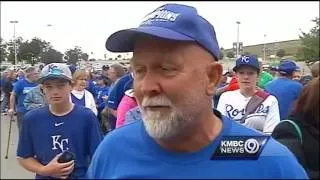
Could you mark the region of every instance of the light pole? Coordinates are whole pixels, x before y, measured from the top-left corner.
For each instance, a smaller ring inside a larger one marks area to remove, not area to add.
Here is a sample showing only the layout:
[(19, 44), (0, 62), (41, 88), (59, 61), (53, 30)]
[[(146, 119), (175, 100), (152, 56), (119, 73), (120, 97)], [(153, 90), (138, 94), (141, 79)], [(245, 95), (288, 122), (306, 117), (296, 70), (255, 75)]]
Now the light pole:
[(17, 21), (11, 21), (9, 22), (14, 24), (14, 46), (15, 60), (15, 66), (17, 66), (17, 57), (16, 42), (16, 37), (15, 24), (19, 22)]
[(264, 59), (262, 60), (266, 61), (266, 46), (265, 42), (266, 38), (266, 34), (264, 34)]
[(237, 25), (237, 44), (236, 55), (237, 59), (239, 55), (239, 29), (240, 21), (236, 21)]

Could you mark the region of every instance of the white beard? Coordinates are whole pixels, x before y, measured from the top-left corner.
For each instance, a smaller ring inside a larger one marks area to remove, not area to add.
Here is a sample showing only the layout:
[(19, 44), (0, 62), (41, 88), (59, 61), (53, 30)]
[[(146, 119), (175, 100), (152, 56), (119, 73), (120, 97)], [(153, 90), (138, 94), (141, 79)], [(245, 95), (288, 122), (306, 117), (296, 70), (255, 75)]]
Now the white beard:
[(150, 136), (156, 139), (169, 139), (176, 136), (184, 130), (186, 126), (190, 124), (193, 121), (192, 118), (186, 118), (184, 117), (173, 108), (171, 102), (166, 98), (160, 98), (160, 100), (157, 96), (157, 98), (150, 98), (151, 102), (155, 100), (157, 100), (154, 102), (163, 102), (164, 99), (166, 101), (164, 102), (169, 102), (171, 103), (166, 103), (171, 105), (170, 112), (164, 112), (148, 110), (142, 110), (142, 117), (144, 125), (146, 129), (146, 130)]

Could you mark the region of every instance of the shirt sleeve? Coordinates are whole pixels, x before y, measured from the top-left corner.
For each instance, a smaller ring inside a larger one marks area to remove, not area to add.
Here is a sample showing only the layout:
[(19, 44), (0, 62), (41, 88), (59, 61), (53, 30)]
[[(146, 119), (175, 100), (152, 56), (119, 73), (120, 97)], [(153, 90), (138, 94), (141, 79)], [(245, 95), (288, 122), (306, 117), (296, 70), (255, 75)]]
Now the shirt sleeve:
[(20, 81), (16, 83), (13, 88), (13, 92), (17, 95), (21, 93), (22, 89), (21, 88), (21, 81)]
[(118, 107), (117, 112), (116, 128), (123, 126), (125, 122), (125, 118), (128, 111), (136, 106), (136, 104), (134, 100), (132, 98), (125, 95), (122, 99)]
[(24, 158), (33, 157), (35, 153), (33, 148), (32, 133), (31, 135), (32, 129), (30, 125), (30, 115), (28, 112), (24, 117), (22, 121), (22, 126), (19, 138), (17, 150), (17, 156), (20, 157)]
[(268, 98), (272, 99), (272, 103), (271, 103), (269, 111), (266, 117), (265, 126), (264, 124), (263, 132), (267, 134), (271, 134), (272, 133), (274, 129), (280, 121), (280, 116), (278, 102), (276, 98), (273, 96), (271, 95), (270, 94)]
[(123, 86), (122, 79), (120, 79), (114, 86), (111, 90), (109, 96), (108, 95), (107, 107), (108, 107), (114, 110), (117, 110), (119, 104), (123, 95), (124, 95), (124, 92), (122, 92)]
[(217, 104), (217, 109), (222, 115), (227, 116), (226, 110), (225, 106), (226, 106), (227, 99), (225, 98), (227, 98), (226, 93), (225, 93), (221, 94), (221, 95), (219, 99), (218, 106)]

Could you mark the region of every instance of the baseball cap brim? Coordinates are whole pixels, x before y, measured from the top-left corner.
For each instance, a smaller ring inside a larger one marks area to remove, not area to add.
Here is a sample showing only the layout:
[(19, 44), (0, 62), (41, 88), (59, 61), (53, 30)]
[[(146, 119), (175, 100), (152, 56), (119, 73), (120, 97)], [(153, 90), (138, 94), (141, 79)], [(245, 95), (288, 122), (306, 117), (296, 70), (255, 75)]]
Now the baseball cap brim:
[(131, 28), (133, 29), (122, 30), (114, 33), (107, 39), (106, 43), (106, 47), (109, 51), (114, 52), (132, 52), (134, 48), (134, 44), (135, 38), (139, 35), (143, 34), (171, 40), (184, 41), (196, 41), (190, 37), (167, 28), (160, 27), (156, 27), (146, 26), (148, 27)]
[(49, 76), (42, 77), (38, 79), (38, 83), (40, 83), (40, 84), (44, 82), (45, 81), (49, 80), (62, 79), (69, 81), (70, 81), (72, 80), (68, 77), (64, 75), (55, 75), (51, 74), (53, 75), (47, 75)]
[(259, 73), (260, 69), (253, 65), (247, 64), (240, 64), (238, 65), (233, 68), (234, 73), (235, 72), (241, 67), (249, 67), (258, 71)]

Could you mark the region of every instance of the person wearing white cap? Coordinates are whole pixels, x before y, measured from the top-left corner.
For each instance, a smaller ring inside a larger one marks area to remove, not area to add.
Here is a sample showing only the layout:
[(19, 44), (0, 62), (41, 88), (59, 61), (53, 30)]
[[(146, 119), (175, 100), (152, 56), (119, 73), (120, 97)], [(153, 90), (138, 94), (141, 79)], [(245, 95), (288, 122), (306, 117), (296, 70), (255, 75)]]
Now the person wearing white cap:
[[(100, 131), (98, 121), (95, 115), (90, 109), (73, 104), (70, 100), (70, 94), (72, 89), (71, 82), (71, 72), (66, 64), (58, 63), (52, 63), (45, 66), (41, 72), (39, 81), (42, 85), (43, 91), (49, 104), (50, 105), (29, 111), (24, 117), (18, 144), (17, 153), (19, 163), (26, 169), (36, 174), (36, 179), (59, 178), (83, 178), (87, 170), (88, 162), (91, 158), (102, 138), (102, 134)], [(60, 162), (59, 158), (65, 150), (75, 154), (75, 159), (68, 162)]]

